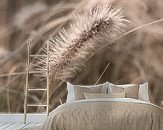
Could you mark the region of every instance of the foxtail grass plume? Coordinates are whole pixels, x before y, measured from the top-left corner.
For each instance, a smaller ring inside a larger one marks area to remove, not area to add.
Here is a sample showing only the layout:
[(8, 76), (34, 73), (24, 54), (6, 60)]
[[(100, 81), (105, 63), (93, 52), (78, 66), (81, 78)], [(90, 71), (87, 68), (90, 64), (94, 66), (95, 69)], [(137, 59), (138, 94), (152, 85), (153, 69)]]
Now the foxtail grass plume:
[[(75, 15), (74, 20), (70, 25), (70, 27), (66, 30), (64, 29), (60, 30), (58, 35), (54, 38), (50, 37), (48, 41), (50, 45), (49, 56), (49, 60), (50, 76), (54, 78), (59, 79), (65, 80), (71, 78), (73, 78), (78, 72), (82, 70), (82, 69), (89, 57), (91, 55), (97, 51), (100, 48), (110, 43), (114, 40), (123, 32), (125, 25), (126, 20), (123, 15), (121, 9), (116, 10), (109, 5), (106, 5), (102, 6), (97, 6), (90, 8), (92, 9), (87, 10), (81, 14)], [(44, 69), (46, 69), (46, 59), (42, 57), (38, 59), (38, 64), (39, 68)], [(46, 48), (42, 48), (46, 54)]]

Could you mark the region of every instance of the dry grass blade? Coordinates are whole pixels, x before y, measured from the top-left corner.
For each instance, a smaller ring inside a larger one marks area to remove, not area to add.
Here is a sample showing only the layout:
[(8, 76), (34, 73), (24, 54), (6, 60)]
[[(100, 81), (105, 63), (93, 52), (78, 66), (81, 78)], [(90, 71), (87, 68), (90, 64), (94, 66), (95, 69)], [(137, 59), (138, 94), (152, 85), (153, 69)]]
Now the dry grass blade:
[[(99, 48), (106, 45), (106, 43), (111, 43), (118, 36), (122, 33), (125, 26), (124, 22), (128, 21), (124, 18), (124, 17), (121, 10), (119, 8), (118, 10), (114, 9), (109, 5), (105, 5), (103, 6), (97, 6), (90, 9), (81, 14), (76, 15), (74, 22), (70, 24), (70, 28), (66, 30), (64, 29), (63, 28), (60, 32), (59, 30), (59, 35), (54, 38), (51, 37), (48, 42), (50, 42), (50, 55), (49, 59), (50, 63), (50, 75), (55, 78), (65, 80), (74, 77), (76, 73), (80, 71), (85, 64), (85, 63), (90, 55), (92, 54)], [(38, 66), (42, 67), (42, 69), (46, 69), (46, 60), (42, 57), (38, 59)]]
[(110, 64), (109, 62), (103, 71), (100, 76), (97, 80), (95, 84), (95, 85), (98, 84), (103, 75), (106, 71)]

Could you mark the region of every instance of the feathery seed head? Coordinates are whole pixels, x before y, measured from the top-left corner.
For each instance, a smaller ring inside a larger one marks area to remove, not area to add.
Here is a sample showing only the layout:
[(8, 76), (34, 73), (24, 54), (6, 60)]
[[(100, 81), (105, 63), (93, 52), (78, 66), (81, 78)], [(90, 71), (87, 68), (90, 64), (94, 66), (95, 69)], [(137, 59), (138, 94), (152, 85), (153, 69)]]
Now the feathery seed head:
[[(74, 21), (70, 24), (70, 28), (68, 30), (62, 29), (56, 37), (54, 38), (51, 37), (48, 41), (50, 43), (49, 60), (50, 72), (50, 76), (51, 76), (57, 79), (68, 79), (74, 77), (77, 72), (81, 70), (90, 55), (94, 53), (96, 50), (105, 45), (108, 44), (114, 40), (122, 33), (125, 26), (124, 22), (128, 21), (126, 20), (125, 20), (123, 15), (121, 9), (118, 10), (114, 9), (109, 5), (104, 5), (106, 6), (98, 6), (94, 7), (91, 9), (80, 14), (76, 15)], [(38, 66), (45, 69), (46, 67), (46, 59), (39, 58)], [(46, 49), (44, 48), (44, 49), (46, 53)]]

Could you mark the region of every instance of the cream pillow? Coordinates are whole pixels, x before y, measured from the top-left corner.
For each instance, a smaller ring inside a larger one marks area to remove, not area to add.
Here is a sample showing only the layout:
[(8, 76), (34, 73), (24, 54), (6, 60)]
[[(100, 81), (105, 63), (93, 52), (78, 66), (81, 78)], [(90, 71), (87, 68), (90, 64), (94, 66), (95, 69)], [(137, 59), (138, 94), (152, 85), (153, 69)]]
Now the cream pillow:
[(126, 97), (129, 98), (133, 98), (141, 100), (148, 102), (150, 102), (149, 97), (148, 87), (148, 83), (140, 84), (131, 84), (117, 85), (110, 83), (109, 82), (108, 93), (115, 92), (113, 93), (120, 92), (124, 92), (126, 93)]
[(98, 93), (84, 93), (84, 97), (87, 99), (98, 98), (125, 98), (125, 93), (112, 93), (108, 94)]
[(124, 87), (120, 87), (116, 85), (111, 85), (111, 93), (126, 93), (126, 97), (125, 95), (126, 98), (131, 98), (138, 99), (139, 85), (134, 85), (127, 87), (122, 86)]
[(109, 83), (107, 82), (103, 84), (95, 85), (90, 85), (86, 86), (80, 85), (72, 85), (71, 83), (67, 82), (67, 87), (68, 93), (66, 103), (73, 102), (71, 101), (81, 100), (85, 98), (84, 95), (84, 93), (107, 93), (108, 89), (107, 91)]

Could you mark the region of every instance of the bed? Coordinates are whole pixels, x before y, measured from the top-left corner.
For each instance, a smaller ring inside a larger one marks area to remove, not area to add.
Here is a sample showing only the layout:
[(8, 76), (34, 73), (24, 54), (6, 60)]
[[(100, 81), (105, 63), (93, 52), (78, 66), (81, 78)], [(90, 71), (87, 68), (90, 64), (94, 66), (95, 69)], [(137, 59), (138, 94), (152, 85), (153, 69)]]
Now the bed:
[(163, 128), (163, 110), (157, 106), (153, 104), (139, 100), (130, 98), (95, 98), (93, 99), (88, 99), (80, 100), (69, 103), (64, 104), (60, 106), (52, 112), (45, 122), (43, 126), (43, 130), (162, 130)]
[(151, 103), (135, 99), (129, 98), (95, 98), (93, 99), (87, 99), (75, 101), (70, 103), (66, 103), (60, 106), (50, 113), (43, 126), (24, 130), (162, 130), (163, 128), (163, 109)]

